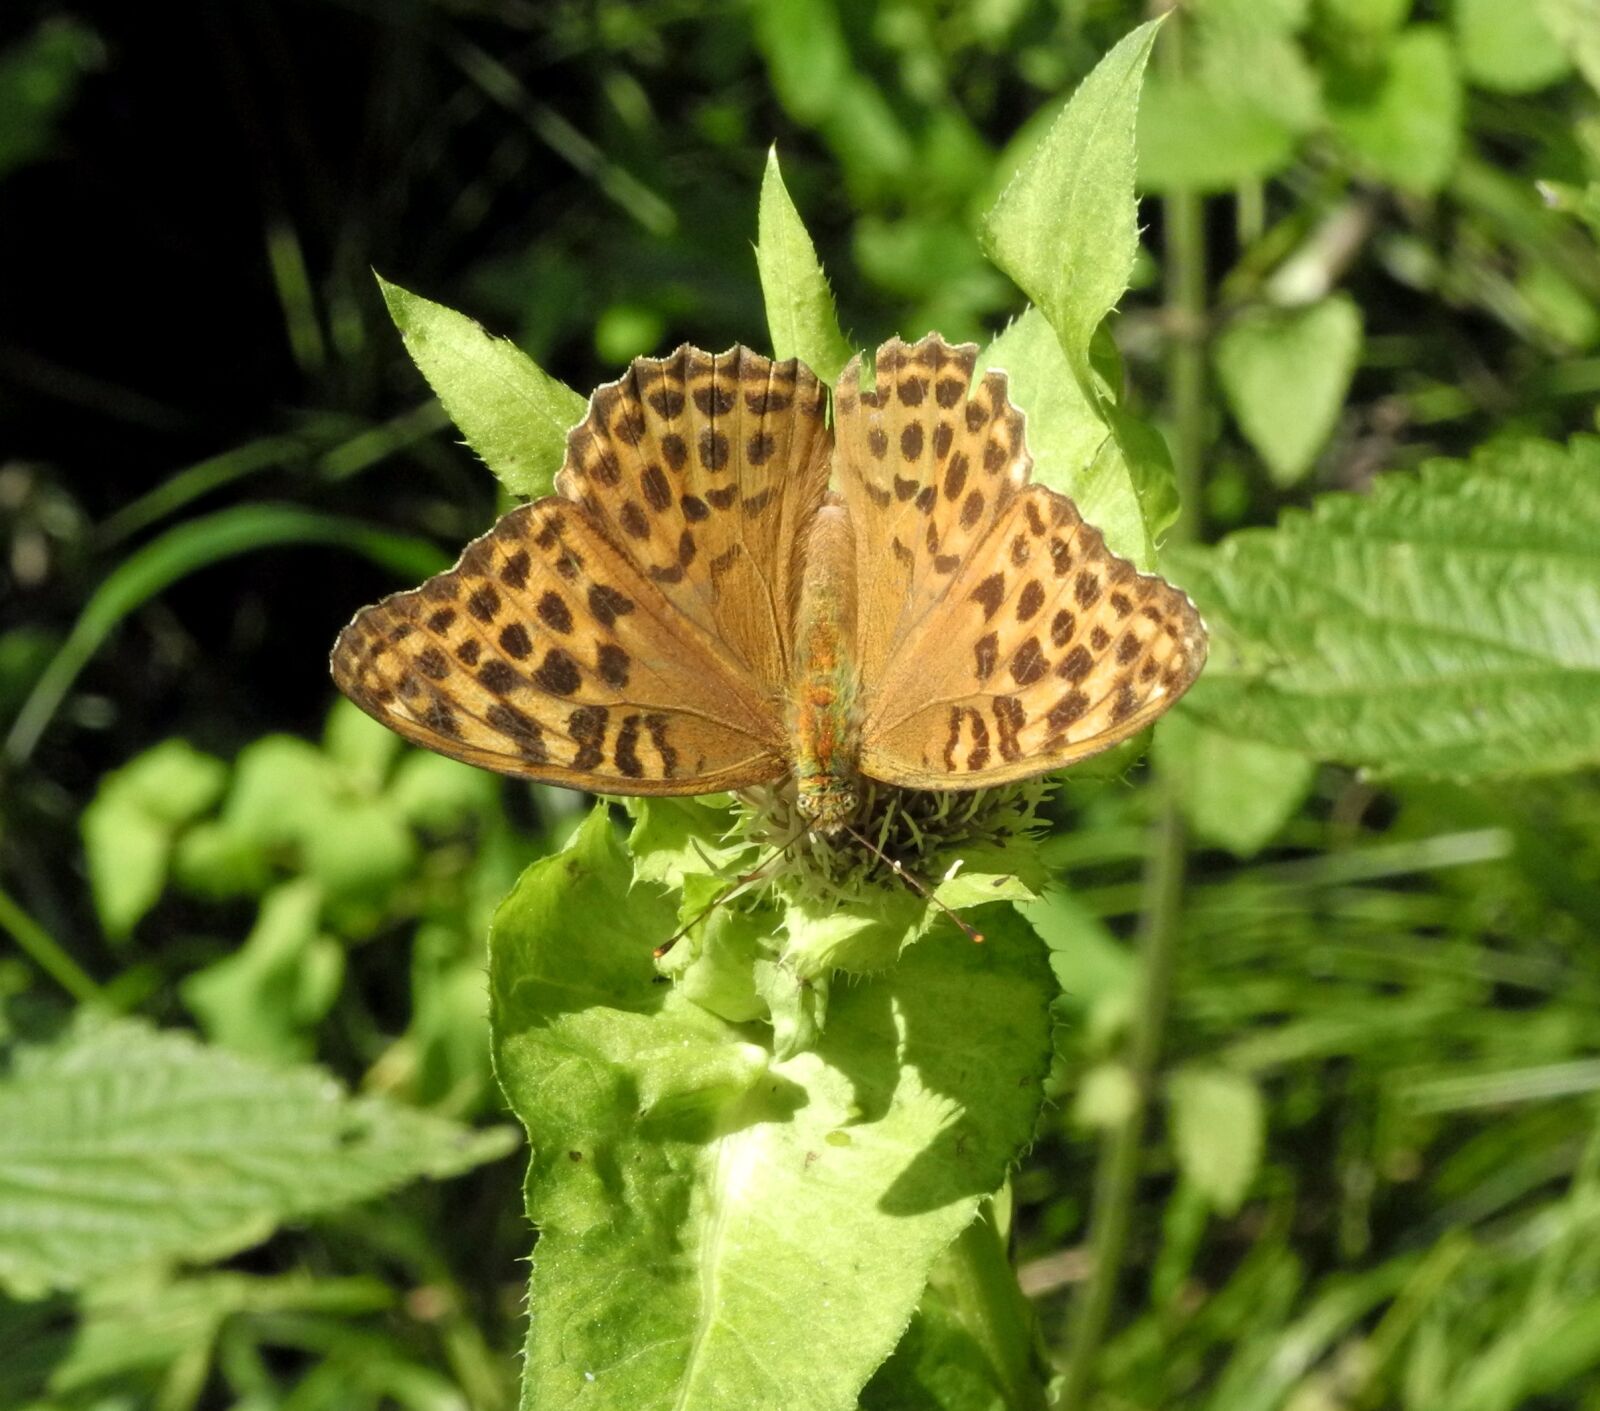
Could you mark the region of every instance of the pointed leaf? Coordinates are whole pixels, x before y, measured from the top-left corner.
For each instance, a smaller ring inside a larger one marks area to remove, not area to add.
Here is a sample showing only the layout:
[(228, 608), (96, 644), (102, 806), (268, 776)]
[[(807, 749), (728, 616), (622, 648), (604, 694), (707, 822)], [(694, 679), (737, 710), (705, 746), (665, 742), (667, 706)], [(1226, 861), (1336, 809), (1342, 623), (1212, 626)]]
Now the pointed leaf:
[(410, 354), (467, 441), (511, 494), (528, 498), (550, 493), (551, 483), (564, 458), (567, 432), (585, 415), (585, 399), (548, 374), (509, 340), (494, 337), (468, 317), (378, 278), (390, 313)]
[(841, 331), (832, 293), (809, 236), (783, 182), (775, 146), (769, 150), (759, 201), (756, 259), (764, 297), (774, 356), (780, 360), (797, 357), (807, 364), (823, 383), (831, 386), (853, 353)]
[(1028, 160), (1009, 183), (983, 221), (979, 234), (987, 254), (1045, 312), (1087, 397), (1099, 400), (1089, 364), (1089, 340), (1128, 287), (1138, 242), (1136, 205), (1134, 196), (1135, 128), (1141, 80), (1160, 21), (1150, 21), (1131, 32), (1089, 74)]

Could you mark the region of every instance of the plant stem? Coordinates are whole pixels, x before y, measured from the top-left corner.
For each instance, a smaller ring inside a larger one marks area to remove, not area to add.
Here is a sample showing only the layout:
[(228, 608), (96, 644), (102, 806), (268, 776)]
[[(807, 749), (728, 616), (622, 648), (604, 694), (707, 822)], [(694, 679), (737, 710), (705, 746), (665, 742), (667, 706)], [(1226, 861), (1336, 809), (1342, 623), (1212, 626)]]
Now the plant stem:
[[(1170, 782), (1158, 780), (1159, 809), (1144, 875), (1139, 947), (1140, 980), (1126, 1060), (1133, 1096), (1129, 1110), (1104, 1139), (1097, 1166), (1091, 1212), (1090, 1274), (1071, 1310), (1062, 1385), (1056, 1404), (1060, 1411), (1076, 1411), (1088, 1398), (1097, 1357), (1112, 1311), (1127, 1244), (1148, 1110), (1157, 1074), (1177, 947), (1186, 856), (1186, 834)], [(1196, 192), (1173, 192), (1164, 198), (1166, 315), (1171, 339), (1168, 362), (1174, 467), (1181, 508), (1170, 537), (1177, 543), (1199, 537), (1201, 468), (1207, 433), (1206, 382), (1207, 261), (1204, 202)], [(1162, 61), (1169, 74), (1183, 72), (1184, 16), (1171, 15), (1162, 36)]]
[(1031, 1304), (1020, 1289), (990, 1200), (984, 1200), (975, 1219), (956, 1240), (944, 1262), (940, 1281), (962, 1325), (977, 1339), (999, 1379), (1007, 1407), (1017, 1411), (1045, 1411), (1047, 1405)]
[(86, 1003), (99, 1002), (104, 998), (100, 987), (43, 928), (6, 893), (0, 889), (0, 929), (11, 935), (21, 950), (77, 1000)]
[(1103, 1141), (1097, 1166), (1091, 1215), (1090, 1274), (1071, 1312), (1061, 1394), (1056, 1403), (1060, 1411), (1074, 1411), (1086, 1402), (1097, 1354), (1108, 1324), (1127, 1241), (1149, 1101), (1159, 1059), (1177, 940), (1186, 846), (1184, 826), (1169, 797), (1163, 800), (1146, 874), (1146, 904), (1141, 926), (1139, 990), (1126, 1062), (1132, 1082), (1133, 1101), (1128, 1112)]

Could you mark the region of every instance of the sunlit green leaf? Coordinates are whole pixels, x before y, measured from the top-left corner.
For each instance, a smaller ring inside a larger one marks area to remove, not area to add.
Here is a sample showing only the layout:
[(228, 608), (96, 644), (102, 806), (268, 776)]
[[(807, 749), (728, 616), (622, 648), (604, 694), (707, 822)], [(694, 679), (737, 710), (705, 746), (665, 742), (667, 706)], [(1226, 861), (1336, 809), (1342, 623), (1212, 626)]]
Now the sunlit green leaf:
[(176, 739), (165, 741), (105, 777), (83, 816), (81, 825), (95, 906), (108, 937), (125, 938), (164, 890), (173, 842), (182, 826), (212, 806), (225, 788), (227, 769), (223, 762)]
[(847, 1410), (906, 1325), (935, 1256), (969, 1220), (1031, 1131), (1050, 1047), (1043, 951), (1023, 926), (997, 907), (981, 913), (990, 941), (974, 947), (948, 927), (911, 948), (892, 972), (836, 990), (816, 1047), (777, 1061), (760, 1026), (732, 1026), (656, 980), (650, 949), (674, 923), (674, 907), (633, 882), (604, 810), (597, 810), (564, 854), (532, 866), (499, 913), (490, 945), (497, 1074), (533, 1140), (528, 1207), (541, 1232), (534, 1256), (524, 1407), (785, 1407)]
[(840, 330), (832, 294), (811, 241), (784, 184), (775, 147), (769, 150), (760, 196), (756, 256), (774, 355), (779, 360), (798, 357), (827, 385), (832, 386), (853, 352)]
[[(1105, 482), (1102, 513), (1122, 552), (1147, 567), (1153, 559), (1155, 544), (1177, 514), (1170, 463), (1119, 407), (1094, 366), (1091, 350), (1098, 327), (1127, 288), (1138, 242), (1134, 193), (1134, 131), (1140, 83), (1159, 21), (1151, 21), (1124, 38), (1088, 76), (994, 204), (981, 225), (981, 238), (988, 256), (1029, 295), (1052, 330), (1082, 399), (1075, 408), (1057, 391), (1064, 444), (1049, 453), (1059, 461), (1078, 458), (1089, 435), (1081, 411), (1093, 407), (1111, 435), (1097, 453), (1107, 458), (1087, 475)], [(1013, 340), (999, 351), (1015, 380), (1044, 408), (1043, 385), (1060, 376), (1039, 348), (1039, 329), (1024, 316), (1005, 336)]]
[(1563, 78), (1571, 68), (1566, 52), (1541, 16), (1538, 0), (1525, 4), (1504, 4), (1497, 0), (1454, 0), (1451, 11), (1458, 55), (1466, 78), (1481, 87), (1505, 93), (1533, 92)]
[(1127, 288), (1138, 241), (1134, 195), (1135, 127), (1141, 81), (1159, 23), (1153, 20), (1130, 33), (1095, 67), (984, 219), (980, 233), (987, 253), (1045, 313), (1086, 395), (1098, 398), (1089, 363), (1089, 346), (1096, 329)]
[(188, 975), (179, 987), (183, 1000), (212, 1041), (241, 1054), (280, 1060), (309, 1058), (315, 1050), (310, 1029), (325, 1016), (337, 996), (343, 976), (344, 955), (338, 942), (320, 933), (323, 892), (313, 880), (301, 878), (281, 886), (263, 898), (259, 916), (244, 944), (213, 964)]
[(1146, 190), (1220, 191), (1274, 174), (1291, 160), (1302, 136), (1313, 130), (1321, 115), (1318, 79), (1297, 44), (1269, 20), (1248, 11), (1216, 13), (1215, 5), (1196, 10), (1185, 43), (1190, 61), (1182, 77), (1158, 71), (1148, 77), (1138, 113), (1139, 183)]
[(1418, 25), (1409, 28), (1381, 48), (1381, 58), (1375, 65), (1332, 72), (1327, 89), (1328, 108), (1334, 131), (1360, 168), (1401, 188), (1425, 195), (1438, 191), (1450, 177), (1460, 147), (1463, 99), (1454, 54), (1447, 34), (1436, 26)]
[(1241, 531), (1213, 550), (1186, 550), (1174, 556), (1174, 568), (1215, 631), (1212, 658), (1185, 705), (1216, 730), (1378, 770), (1472, 777), (1543, 773), (1600, 763), (1600, 554), (1600, 440), (1584, 437), (1564, 448), (1533, 440), (1490, 445), (1468, 462), (1434, 462), (1421, 474), (1384, 477), (1369, 496), (1326, 496), (1311, 514), (1289, 513), (1276, 529)]
[(564, 458), (567, 432), (585, 415), (585, 399), (545, 372), (509, 340), (495, 337), (467, 317), (379, 278), (379, 284), (392, 317), (412, 357), (471, 446), (512, 494), (526, 498), (549, 494), (553, 478)]
[(1276, 484), (1293, 485), (1308, 472), (1336, 422), (1358, 362), (1361, 342), (1361, 314), (1354, 301), (1340, 294), (1312, 305), (1288, 309), (1257, 308), (1225, 327), (1214, 343), (1214, 356), (1220, 381), (1241, 430), (1266, 463)]
[(1026, 415), (1025, 441), (1034, 461), (1034, 479), (1072, 498), (1086, 520), (1100, 529), (1112, 550), (1148, 567), (1153, 551), (1132, 474), (1102, 414), (1083, 392), (1042, 312), (1032, 307), (1006, 329), (980, 354), (979, 367), (1007, 371), (1011, 399)]
[(1600, 7), (1592, 0), (1535, 0), (1539, 15), (1544, 24), (1565, 48), (1573, 63), (1592, 88), (1600, 93)]
[(262, 1240), (279, 1223), (368, 1198), (419, 1176), (450, 1176), (510, 1149), (506, 1129), (481, 1133), (377, 1099), (352, 1100), (320, 1069), (270, 1067), (138, 1022), (85, 1020), (56, 1043), (14, 1047), (0, 1096), (0, 1283), (22, 1293), (86, 1285), (114, 1270), (160, 1260), (213, 1260)]
[(1182, 811), (1200, 842), (1224, 847), (1239, 856), (1251, 856), (1268, 844), (1304, 801), (1315, 776), (1315, 763), (1304, 755), (1258, 741), (1226, 735), (1202, 725), (1186, 711), (1176, 711), (1162, 720), (1155, 734), (1154, 757), (1164, 776), (1174, 784)]
[(1170, 1119), (1178, 1165), (1185, 1178), (1222, 1214), (1233, 1214), (1239, 1209), (1259, 1169), (1264, 1142), (1265, 1114), (1261, 1092), (1250, 1078), (1227, 1070), (1194, 1066), (1177, 1070), (1167, 1080)]

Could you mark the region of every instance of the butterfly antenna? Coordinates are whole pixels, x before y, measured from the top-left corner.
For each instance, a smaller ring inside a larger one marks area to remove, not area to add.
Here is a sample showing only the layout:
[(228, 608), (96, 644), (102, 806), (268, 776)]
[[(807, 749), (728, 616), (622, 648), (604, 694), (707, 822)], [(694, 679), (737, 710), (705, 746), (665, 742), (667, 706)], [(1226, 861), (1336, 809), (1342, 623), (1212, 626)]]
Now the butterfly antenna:
[(784, 852), (789, 844), (781, 844), (776, 846), (749, 871), (737, 877), (715, 896), (711, 902), (682, 926), (666, 941), (652, 950), (653, 958), (659, 960), (670, 952), (673, 948), (690, 930), (742, 888), (759, 879), (762, 872), (772, 861)]
[(887, 866), (915, 892), (940, 909), (974, 944), (984, 944), (985, 936), (976, 930), (938, 897), (921, 880), (905, 869), (899, 861), (889, 857), (877, 845), (846, 823), (843, 830)]

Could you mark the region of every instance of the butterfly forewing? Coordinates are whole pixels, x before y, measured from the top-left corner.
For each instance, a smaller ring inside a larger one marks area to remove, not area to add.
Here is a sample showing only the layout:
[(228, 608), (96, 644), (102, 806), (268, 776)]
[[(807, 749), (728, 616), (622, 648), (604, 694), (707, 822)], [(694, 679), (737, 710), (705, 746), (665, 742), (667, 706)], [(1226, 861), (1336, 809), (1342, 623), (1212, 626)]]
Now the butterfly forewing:
[(809, 525), (825, 494), (831, 442), (825, 423), (826, 393), (809, 369), (796, 360), (775, 363), (740, 346), (714, 357), (685, 345), (668, 359), (636, 359), (623, 379), (595, 392), (587, 419), (573, 432), (557, 488), (585, 505), (593, 519), (689, 621), (728, 650), (754, 680), (777, 692), (788, 685), (794, 619)]
[(1022, 416), (1008, 401), (1003, 374), (988, 372), (968, 399), (973, 353), (930, 338), (911, 348), (893, 342), (879, 353), (876, 393), (860, 397), (848, 368), (839, 389), (839, 473), (852, 514), (863, 576), (893, 564), (892, 593), (878, 588), (858, 627), (863, 674), (862, 769), (870, 777), (913, 788), (971, 788), (1020, 779), (1074, 762), (1124, 740), (1164, 712), (1196, 677), (1205, 657), (1205, 632), (1188, 597), (1112, 554), (1067, 498), (1030, 484)]
[(419, 744), (492, 770), (602, 791), (689, 794), (713, 792), (776, 779), (789, 768), (783, 706), (803, 545), (825, 485), (829, 449), (819, 386), (798, 363), (774, 364), (740, 348), (716, 358), (685, 348), (670, 360), (638, 360), (625, 379), (596, 393), (585, 421), (571, 434), (557, 495), (513, 511), (466, 551), (456, 568), (360, 613), (336, 644), (332, 666), (337, 685), (369, 713)]

